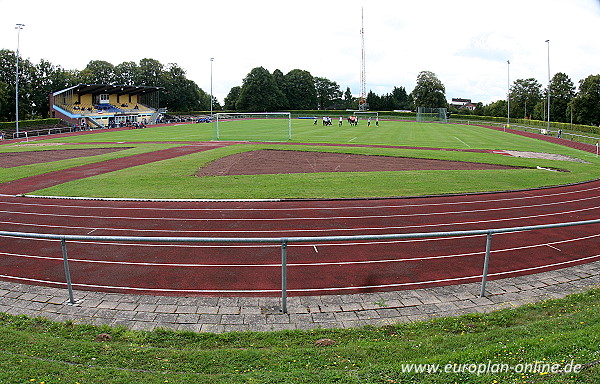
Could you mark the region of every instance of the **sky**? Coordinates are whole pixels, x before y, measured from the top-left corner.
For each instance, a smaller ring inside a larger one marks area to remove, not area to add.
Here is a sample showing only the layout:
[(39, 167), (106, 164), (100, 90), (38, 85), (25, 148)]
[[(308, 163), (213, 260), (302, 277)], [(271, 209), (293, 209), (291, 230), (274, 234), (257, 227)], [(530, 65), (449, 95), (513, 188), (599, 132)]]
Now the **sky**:
[[(473, 0), (453, 1), (431, 0), (408, 1), (404, 0), (320, 0), (286, 1), (194, 0), (145, 1), (105, 0), (94, 2), (67, 0), (0, 0), (0, 49), (16, 50), (18, 40), (20, 56), (37, 64), (42, 58), (64, 68), (82, 70), (91, 60), (104, 60), (116, 65), (126, 61), (138, 62), (144, 58), (156, 59), (163, 64), (176, 63), (207, 93), (211, 92), (222, 103), (233, 86), (242, 85), (243, 79), (253, 68), (261, 66), (272, 72), (279, 68), (284, 74), (294, 69), (308, 70), (313, 76), (324, 77), (336, 82), (344, 92), (349, 86), (354, 96), (360, 95), (361, 61), (361, 14), (364, 21), (366, 89), (381, 95), (401, 86), (411, 93), (420, 71), (433, 71), (445, 86), (447, 99), (466, 98), (486, 104), (506, 98), (508, 83), (517, 79), (534, 78), (546, 87), (549, 73), (565, 72), (577, 86), (580, 79), (600, 73), (600, 0)], [(18, 37), (16, 23), (25, 24)]]

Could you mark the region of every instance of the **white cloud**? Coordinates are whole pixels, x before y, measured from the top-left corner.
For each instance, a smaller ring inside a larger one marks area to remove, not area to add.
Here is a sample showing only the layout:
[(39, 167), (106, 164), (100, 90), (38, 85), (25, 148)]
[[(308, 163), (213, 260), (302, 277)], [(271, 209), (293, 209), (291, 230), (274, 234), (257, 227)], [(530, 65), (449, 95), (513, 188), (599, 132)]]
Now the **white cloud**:
[(216, 2), (172, 0), (168, 2), (156, 0), (122, 2), (115, 0), (92, 3), (69, 0), (54, 2), (39, 0), (0, 0), (2, 11), (0, 15), (0, 48), (16, 50), (16, 22), (27, 25), (21, 33), (21, 55), (35, 62), (44, 59), (68, 69), (83, 69), (90, 60), (106, 60), (116, 65), (122, 62), (153, 58), (165, 64), (175, 62), (186, 70), (189, 77), (207, 92), (210, 87), (210, 58), (214, 56), (213, 69), (213, 92), (222, 101), (232, 86), (240, 85), (246, 74), (256, 66), (287, 71), (297, 68), (308, 70), (315, 76), (326, 77), (357, 94), (359, 90), (361, 46), (360, 35), (362, 6), (364, 10), (367, 86), (378, 94), (389, 93), (394, 86), (404, 86), (410, 93), (420, 70), (431, 70), (445, 83), (447, 97), (464, 97), (487, 103), (505, 97), (507, 82), (507, 60), (511, 60), (511, 79), (534, 77), (544, 85), (547, 81), (547, 46), (545, 40), (550, 39), (551, 72), (566, 72), (575, 83), (591, 74), (597, 74), (600, 52), (597, 36), (600, 19), (600, 1), (596, 0), (464, 1), (459, 3), (437, 0), (424, 0), (417, 2), (374, 0), (367, 3), (355, 0), (286, 2), (278, 1), (230, 1)]

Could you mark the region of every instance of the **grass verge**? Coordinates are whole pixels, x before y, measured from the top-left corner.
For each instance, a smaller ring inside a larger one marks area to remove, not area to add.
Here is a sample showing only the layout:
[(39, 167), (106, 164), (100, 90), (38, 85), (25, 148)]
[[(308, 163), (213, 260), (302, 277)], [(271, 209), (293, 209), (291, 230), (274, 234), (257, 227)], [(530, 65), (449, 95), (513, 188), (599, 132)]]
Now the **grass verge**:
[[(3, 336), (0, 340), (0, 381), (8, 383), (181, 383), (491, 383), (597, 383), (600, 376), (600, 288), (562, 298), (484, 314), (474, 314), (378, 327), (373, 326), (351, 329), (325, 329), (263, 333), (245, 332), (240, 333), (208, 334), (172, 331), (161, 329), (149, 332), (97, 326), (52, 322), (45, 319), (0, 314), (0, 330)], [(99, 332), (112, 335), (112, 341), (100, 342), (94, 341)], [(314, 342), (325, 337), (336, 343), (329, 346), (317, 346)], [(482, 365), (490, 368), (485, 372), (476, 372), (471, 367), (481, 369)], [(549, 372), (553, 367), (570, 372)]]

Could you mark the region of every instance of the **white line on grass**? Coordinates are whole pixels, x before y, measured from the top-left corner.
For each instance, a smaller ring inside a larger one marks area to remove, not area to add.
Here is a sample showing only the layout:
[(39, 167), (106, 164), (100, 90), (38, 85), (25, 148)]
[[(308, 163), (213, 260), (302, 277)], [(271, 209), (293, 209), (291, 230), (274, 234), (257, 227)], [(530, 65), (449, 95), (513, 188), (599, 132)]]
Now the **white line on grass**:
[(471, 148), (469, 145), (457, 137), (453, 137), (462, 143), (466, 146), (470, 148)]

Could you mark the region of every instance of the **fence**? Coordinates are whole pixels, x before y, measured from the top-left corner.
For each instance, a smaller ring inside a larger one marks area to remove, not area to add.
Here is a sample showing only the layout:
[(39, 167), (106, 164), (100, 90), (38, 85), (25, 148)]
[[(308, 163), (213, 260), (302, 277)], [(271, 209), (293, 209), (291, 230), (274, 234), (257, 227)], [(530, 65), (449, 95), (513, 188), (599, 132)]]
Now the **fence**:
[(180, 243), (256, 243), (279, 244), (281, 248), (281, 311), (287, 314), (287, 248), (289, 243), (310, 243), (382, 240), (413, 239), (420, 238), (434, 238), (460, 236), (486, 235), (486, 246), (481, 278), (481, 285), (480, 296), (484, 297), (486, 293), (486, 284), (488, 276), (492, 238), (494, 234), (537, 230), (593, 224), (600, 224), (600, 219), (591, 220), (531, 226), (513, 227), (494, 229), (460, 231), (402, 234), (372, 235), (338, 236), (303, 237), (257, 238), (218, 238), (196, 237), (143, 237), (63, 235), (0, 231), (0, 236), (23, 238), (30, 238), (60, 240), (69, 299), (70, 304), (75, 304), (71, 279), (67, 247), (67, 240), (74, 241), (104, 241), (127, 242), (157, 242)]
[[(595, 145), (600, 139), (600, 137), (584, 135), (580, 133), (569, 132), (567, 129), (562, 129), (560, 138), (561, 137), (572, 141)], [(510, 128), (513, 129), (540, 134), (554, 136), (559, 136), (559, 129), (549, 130), (545, 127), (539, 127), (516, 124), (510, 124)], [(474, 124), (492, 126), (504, 127), (506, 123), (478, 120), (472, 120), (452, 119), (452, 123), (457, 123), (469, 125)]]

